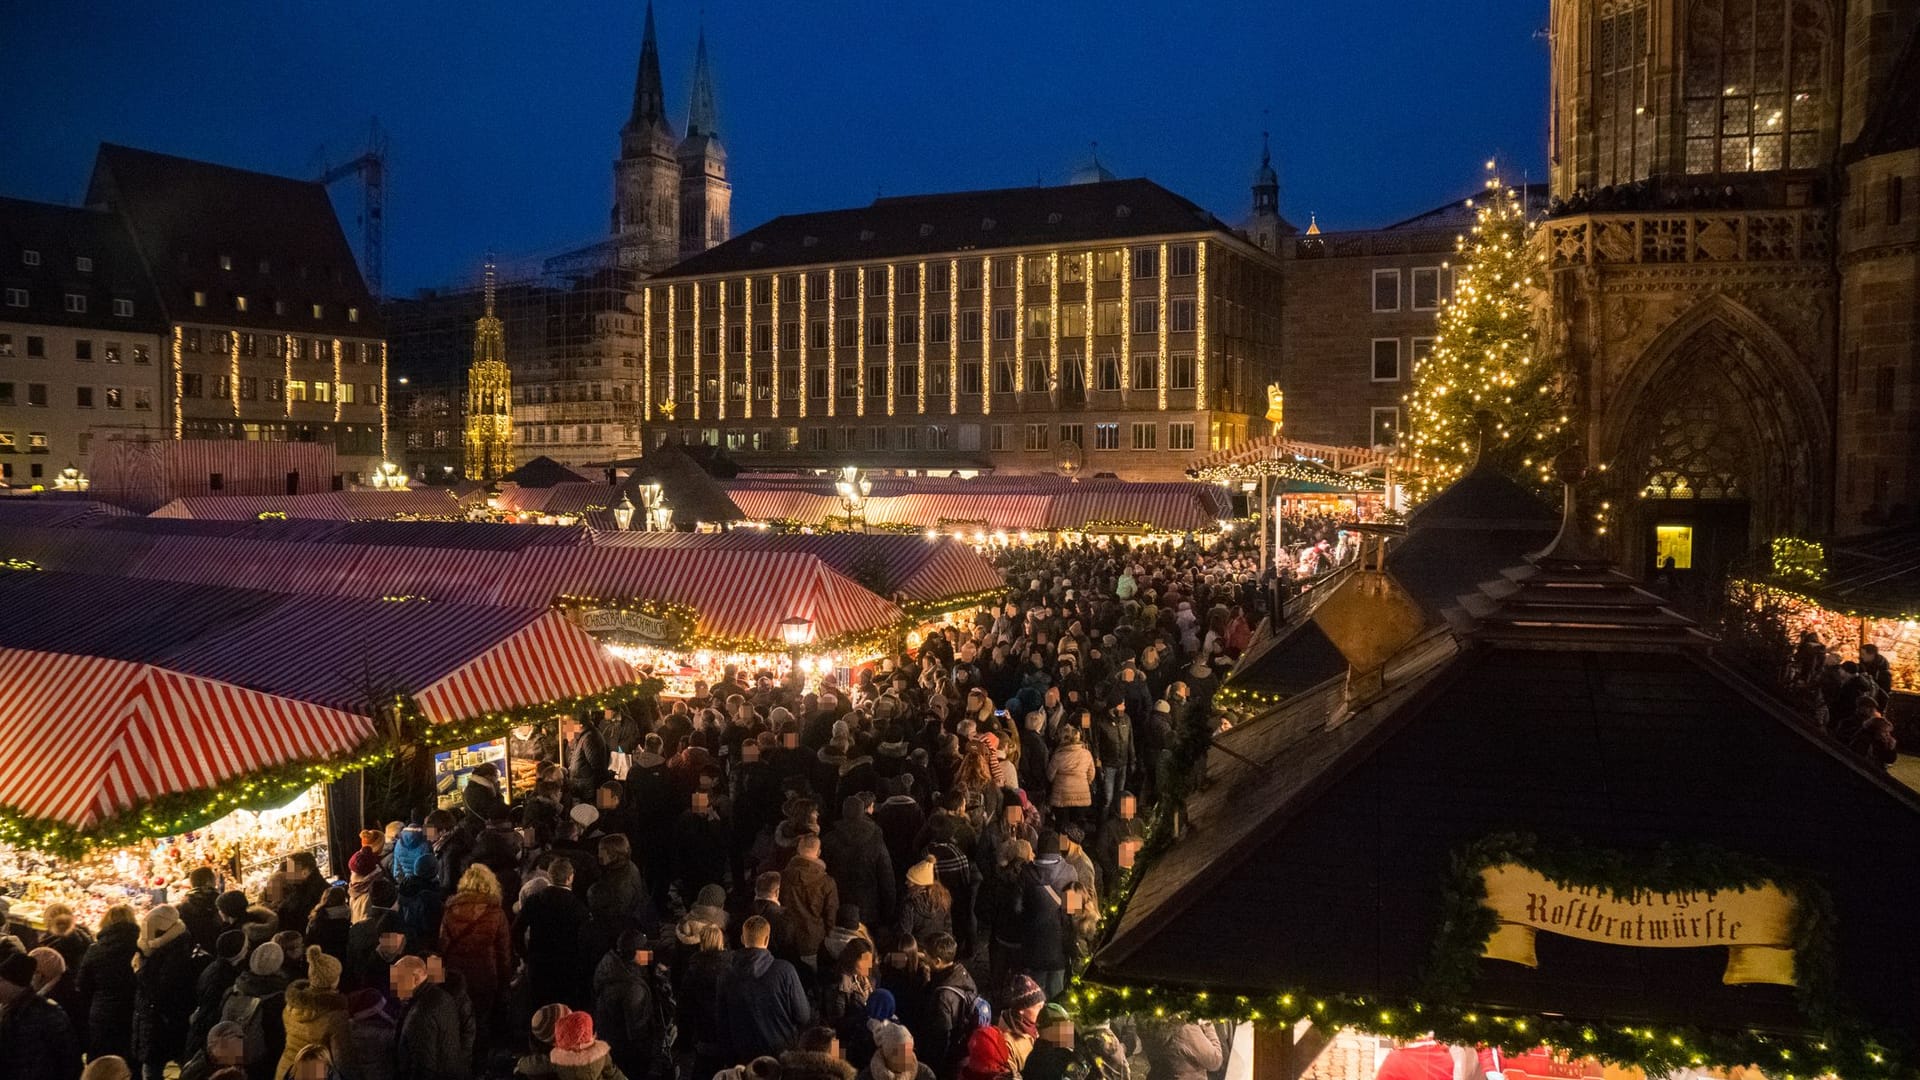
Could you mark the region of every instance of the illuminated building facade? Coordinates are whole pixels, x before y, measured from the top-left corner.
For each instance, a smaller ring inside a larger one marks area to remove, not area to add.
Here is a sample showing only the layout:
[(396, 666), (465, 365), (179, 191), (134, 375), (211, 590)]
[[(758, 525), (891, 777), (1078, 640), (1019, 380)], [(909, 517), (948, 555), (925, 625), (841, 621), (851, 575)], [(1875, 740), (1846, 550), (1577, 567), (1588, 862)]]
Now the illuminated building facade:
[(1084, 474), (1108, 472), (1139, 479), (1179, 477), (1192, 457), (1252, 435), (1279, 358), (1280, 260), (1199, 207), (1148, 180), (1113, 181), (881, 199), (864, 208), (779, 217), (646, 281), (638, 308), (647, 445), (670, 437), (722, 447), (750, 467), (862, 465), (911, 470), (990, 468), (1012, 474), (1059, 469), (1063, 443), (1081, 447)]

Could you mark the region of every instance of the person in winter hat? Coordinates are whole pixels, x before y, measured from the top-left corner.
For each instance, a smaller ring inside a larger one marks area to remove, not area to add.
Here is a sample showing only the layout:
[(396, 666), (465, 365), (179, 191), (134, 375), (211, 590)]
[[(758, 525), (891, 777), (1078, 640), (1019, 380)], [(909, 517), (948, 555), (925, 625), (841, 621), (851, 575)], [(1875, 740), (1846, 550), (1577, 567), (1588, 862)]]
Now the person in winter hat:
[(555, 1028), (559, 1020), (574, 1010), (562, 1003), (552, 1003), (540, 1007), (533, 1014), (530, 1024), (528, 1052), (516, 1061), (514, 1076), (542, 1080), (556, 1075), (549, 1055), (554, 1048)]
[(135, 1019), (133, 1033), (133, 1051), (149, 1080), (159, 1080), (167, 1062), (182, 1061), (188, 1056), (183, 1038), (190, 1025), (199, 968), (193, 958), (193, 942), (188, 928), (173, 906), (163, 904), (150, 909), (143, 923), (138, 943), (140, 957), (135, 976)]
[(1049, 1002), (1043, 1007), (1038, 1023), (1039, 1033), (1022, 1074), (1023, 1080), (1065, 1080), (1068, 1070), (1077, 1063), (1075, 1050), (1073, 1022), (1064, 1008), (1057, 1003)]
[(794, 1048), (780, 1054), (781, 1080), (855, 1080), (857, 1073), (853, 1066), (843, 1059), (837, 1038), (831, 1028), (815, 1027), (802, 1032)]
[(342, 962), (316, 946), (308, 946), (306, 952), (307, 975), (288, 986), (282, 1015), (286, 1035), (275, 1077), (286, 1076), (303, 1047), (316, 1044), (327, 1048), (335, 1069), (351, 1076), (355, 1067), (349, 1004), (339, 988), (342, 971)]
[(626, 1080), (620, 1070), (614, 1065), (608, 1045), (595, 1037), (593, 1018), (588, 1012), (572, 1011), (558, 1018), (554, 1025), (554, 1048), (548, 1055), (557, 1080)]
[(898, 1022), (875, 1022), (873, 1032), (876, 1049), (859, 1080), (934, 1080), (933, 1070), (916, 1056), (913, 1034)]
[(1046, 999), (1039, 985), (1031, 978), (1023, 974), (1015, 976), (1009, 989), (996, 1010), (995, 1027), (1003, 1032), (1016, 1074), (1023, 1071), (1038, 1035), (1037, 1019)]
[(1011, 1080), (1017, 1075), (1004, 1029), (990, 1025), (975, 1029), (968, 1040), (966, 1057), (960, 1071), (961, 1080)]
[(38, 965), (27, 953), (12, 950), (0, 962), (0, 1010), (4, 1010), (4, 1022), (0, 1022), (0, 1065), (10, 1077), (60, 1077), (73, 1075), (81, 1050), (68, 1017), (59, 1007), (33, 990)]

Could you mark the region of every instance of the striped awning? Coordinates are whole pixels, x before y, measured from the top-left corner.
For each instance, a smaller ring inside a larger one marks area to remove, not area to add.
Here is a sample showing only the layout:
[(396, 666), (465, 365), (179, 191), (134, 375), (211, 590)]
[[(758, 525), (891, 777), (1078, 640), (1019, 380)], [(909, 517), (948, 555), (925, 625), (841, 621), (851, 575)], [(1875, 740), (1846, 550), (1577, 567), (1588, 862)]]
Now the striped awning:
[(792, 521), (815, 526), (844, 513), (837, 496), (809, 490), (730, 487), (728, 495), (750, 521)]
[(693, 550), (799, 552), (818, 557), (837, 573), (850, 578), (876, 570), (885, 580), (884, 591), (890, 598), (897, 594), (912, 602), (931, 603), (999, 588), (1005, 583), (999, 572), (971, 547), (945, 538), (930, 540), (917, 534), (855, 533), (783, 534), (754, 529), (736, 529), (723, 533), (709, 534), (666, 532), (596, 531), (591, 535), (594, 545), (607, 547), (684, 548)]
[(897, 607), (829, 568), (819, 557), (802, 552), (722, 551), (689, 548), (603, 547), (586, 550), (539, 550), (522, 553), (519, 576), (506, 584), (501, 602), (522, 606), (544, 606), (561, 596), (585, 597), (617, 602), (647, 599), (692, 605), (698, 614), (697, 634), (748, 639), (781, 648), (780, 621), (795, 616), (813, 620), (815, 640), (876, 630), (897, 623), (904, 615)]
[(447, 488), (412, 488), (399, 491), (375, 491), (361, 490), (317, 493), (304, 495), (264, 495), (198, 496), (175, 499), (153, 512), (153, 517), (228, 520), (258, 520), (262, 514), (284, 514), (289, 519), (350, 521), (391, 519), (397, 516), (451, 517), (461, 514), (465, 503)]
[[(1192, 482), (1069, 481), (1062, 477), (981, 477), (969, 480), (945, 478), (883, 478), (875, 480), (865, 514), (868, 523), (929, 529), (961, 527), (993, 532), (1077, 530), (1090, 522), (1111, 521), (1142, 522), (1158, 532), (1209, 531), (1230, 514), (1229, 496), (1216, 485)], [(817, 478), (785, 478), (735, 482), (728, 493), (751, 520), (793, 520), (812, 526), (845, 516), (837, 496), (821, 488)]]
[(439, 724), (495, 711), (604, 692), (632, 680), (632, 670), (610, 656), (596, 641), (557, 612), (545, 612), (520, 630), (416, 693), (413, 698), (428, 719)]
[(343, 756), (374, 735), (370, 718), (141, 663), (0, 647), (0, 753), (10, 765), (0, 772), (0, 803), (10, 814), (85, 828), (167, 795), (206, 789), (280, 765)]

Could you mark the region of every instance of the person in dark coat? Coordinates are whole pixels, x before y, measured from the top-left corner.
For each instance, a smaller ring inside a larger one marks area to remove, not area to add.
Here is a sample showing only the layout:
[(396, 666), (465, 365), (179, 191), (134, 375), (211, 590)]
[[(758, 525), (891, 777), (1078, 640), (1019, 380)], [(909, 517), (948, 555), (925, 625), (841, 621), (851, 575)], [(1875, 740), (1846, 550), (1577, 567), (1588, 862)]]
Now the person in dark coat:
[(188, 874), (189, 892), (176, 906), (180, 919), (187, 925), (189, 935), (195, 947), (208, 955), (213, 954), (220, 934), (226, 929), (217, 906), (219, 894), (215, 872), (210, 867), (197, 867)]
[(570, 722), (576, 733), (571, 736), (572, 747), (568, 762), (569, 786), (579, 801), (591, 802), (598, 786), (611, 776), (610, 768), (611, 756), (610, 750), (595, 718), (590, 716)]
[(425, 961), (411, 955), (396, 962), (392, 970), (392, 992), (403, 1003), (396, 1040), (395, 1080), (466, 1080), (471, 1076), (474, 1033), (470, 1016), (464, 1021), (452, 991), (429, 980)]
[(194, 946), (188, 928), (172, 905), (159, 905), (148, 911), (137, 941), (140, 958), (135, 978), (136, 992), (132, 1049), (148, 1080), (161, 1080), (167, 1063), (186, 1060), (184, 1038), (194, 1006), (198, 969), (193, 956)]
[(304, 932), (312, 912), (324, 895), (327, 883), (311, 851), (294, 852), (286, 858), (282, 871), (288, 889), (275, 908), (281, 931)]
[(319, 945), (323, 951), (336, 958), (344, 960), (347, 955), (351, 926), (351, 908), (347, 886), (331, 885), (327, 889), (320, 902), (310, 914), (303, 938), (304, 944)]
[(593, 937), (588, 955), (596, 961), (600, 953), (610, 948), (622, 932), (629, 929), (653, 930), (655, 921), (651, 904), (651, 894), (638, 867), (631, 858), (631, 845), (627, 835), (616, 833), (601, 837), (596, 848), (599, 862), (598, 878), (586, 894), (586, 904), (592, 916)]
[(79, 994), (87, 1009), (87, 1051), (89, 1058), (113, 1055), (134, 1061), (132, 1035), (134, 1023), (136, 987), (133, 960), (138, 953), (140, 930), (133, 908), (118, 904), (108, 910), (96, 939), (82, 960), (78, 980)]
[(590, 1008), (590, 960), (583, 953), (583, 932), (592, 919), (587, 906), (572, 889), (573, 875), (571, 861), (563, 857), (553, 859), (548, 866), (549, 885), (526, 898), (513, 928), (515, 944), (526, 965), (532, 1001), (543, 1003), (563, 1003), (573, 1008)]
[(957, 958), (958, 946), (952, 935), (936, 934), (924, 945), (930, 974), (926, 1006), (915, 1032), (920, 1037), (919, 1054), (942, 1076), (954, 1075), (966, 1054), (966, 1038), (974, 1026), (980, 994), (972, 976)]
[(672, 863), (674, 876), (683, 896), (694, 896), (703, 886), (726, 883), (728, 879), (729, 828), (712, 804), (710, 792), (702, 791), (691, 796), (689, 808), (678, 815), (672, 831)]
[(800, 957), (794, 946), (790, 916), (780, 901), (782, 878), (778, 872), (766, 871), (755, 878), (755, 897), (749, 909), (749, 915), (762, 917), (769, 925), (771, 933), (769, 949), (777, 958), (798, 964)]
[(613, 949), (602, 957), (593, 975), (593, 1008), (598, 1030), (610, 1047), (613, 1062), (629, 1080), (642, 1080), (653, 1072), (652, 1066), (671, 1050), (664, 1045), (665, 1035), (659, 1009), (660, 990), (647, 937), (636, 928), (622, 932)]
[(720, 983), (722, 1042), (729, 1060), (746, 1062), (760, 1056), (780, 1053), (812, 1022), (812, 1012), (799, 976), (792, 965), (776, 958), (766, 949), (771, 931), (764, 919), (749, 917), (741, 929), (742, 947)]
[(889, 794), (873, 811), (873, 820), (880, 827), (892, 866), (896, 869), (913, 864), (918, 853), (913, 846), (927, 820), (915, 793), (912, 774), (904, 772), (884, 783)]
[(0, 962), (0, 1074), (11, 1080), (75, 1080), (81, 1073), (80, 1049), (68, 1018), (59, 1007), (32, 990), (37, 963), (24, 952), (11, 951)]
[(828, 831), (822, 842), (823, 858), (839, 889), (841, 901), (860, 908), (862, 922), (872, 925), (883, 924), (892, 916), (895, 905), (895, 875), (882, 831), (872, 818), (863, 799), (853, 795), (844, 800), (841, 820)]
[(247, 948), (244, 934), (238, 930), (228, 930), (221, 935), (216, 944), (212, 958), (201, 970), (196, 980), (194, 1011), (183, 1049), (196, 1052), (205, 1046), (207, 1033), (220, 1018), (221, 1002), (246, 965)]
[(693, 1053), (693, 1077), (712, 1077), (727, 1064), (721, 997), (721, 986), (732, 966), (733, 954), (726, 951), (724, 933), (719, 927), (707, 923), (701, 928), (698, 949), (674, 972), (680, 1035), (684, 1045), (690, 1045)]

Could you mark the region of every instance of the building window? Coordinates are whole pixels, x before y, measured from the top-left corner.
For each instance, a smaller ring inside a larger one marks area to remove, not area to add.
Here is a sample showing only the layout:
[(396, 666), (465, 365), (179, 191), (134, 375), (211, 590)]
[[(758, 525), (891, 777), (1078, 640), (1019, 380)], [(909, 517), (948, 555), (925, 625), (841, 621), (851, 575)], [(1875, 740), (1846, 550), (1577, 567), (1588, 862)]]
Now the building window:
[(1169, 370), (1169, 390), (1193, 390), (1195, 383), (1195, 355), (1191, 353), (1173, 353), (1170, 359)]
[(1065, 338), (1083, 338), (1086, 333), (1086, 313), (1083, 305), (1077, 304), (1062, 305), (1060, 310), (1061, 322), (1061, 336)]
[(9, 287), (5, 291), (7, 307), (26, 308), (29, 302), (29, 295), (26, 289)]
[(1397, 441), (1400, 410), (1396, 407), (1375, 407), (1370, 410), (1370, 446), (1393, 446)]
[(1077, 423), (1060, 425), (1059, 436), (1062, 447), (1070, 443), (1076, 446), (1084, 447), (1084, 425)]
[(1890, 366), (1883, 366), (1876, 371), (1875, 384), (1875, 412), (1884, 415), (1893, 413), (1895, 405), (1895, 392), (1897, 368)]
[(982, 264), (980, 259), (965, 260), (960, 263), (960, 290), (965, 291), (972, 291), (981, 289), (982, 277)]
[(929, 425), (926, 431), (926, 448), (930, 450), (943, 451), (951, 449), (950, 429), (941, 425)]
[(258, 377), (242, 376), (239, 381), (239, 395), (242, 400), (256, 400), (258, 393)]
[(927, 339), (930, 344), (947, 344), (950, 340), (951, 330), (949, 313), (944, 311), (937, 311), (928, 313), (928, 322)]
[(234, 298), (236, 312), (246, 312), (248, 309), (248, 298), (243, 295), (236, 295)]
[(147, 346), (142, 344), (133, 344), (132, 349), (132, 361), (138, 365), (145, 365), (151, 362), (150, 352)]
[(1413, 371), (1417, 372), (1421, 364), (1431, 355), (1435, 340), (1431, 337), (1416, 337), (1411, 339), (1410, 348), (1410, 359)]
[(1172, 451), (1191, 451), (1195, 449), (1195, 423), (1191, 421), (1169, 422), (1168, 427), (1168, 449)]
[(144, 388), (134, 388), (134, 411), (152, 411), (152, 394), (150, 389)]
[(1195, 297), (1175, 297), (1169, 301), (1169, 330), (1173, 332), (1192, 332), (1195, 328)]
[(1825, 52), (1834, 38), (1821, 5), (1775, 0), (1699, 0), (1688, 5), (1685, 78), (1686, 172), (1704, 174), (1815, 168), (1821, 163), (1821, 118), (1828, 107)]
[(895, 377), (897, 394), (903, 398), (918, 396), (918, 369), (916, 364), (903, 362), (896, 365)]
[(1132, 331), (1137, 334), (1155, 333), (1158, 328), (1158, 308), (1157, 301), (1152, 299), (1140, 299), (1133, 301), (1132, 322)]
[(797, 350), (800, 346), (800, 324), (796, 321), (786, 321), (781, 324), (780, 335), (780, 347), (785, 350)]
[(1375, 382), (1391, 382), (1400, 380), (1399, 340), (1392, 338), (1372, 339), (1371, 380)]
[(113, 304), (113, 314), (117, 317), (131, 317), (134, 313), (133, 301), (126, 299), (114, 299)]
[(937, 397), (944, 398), (949, 395), (949, 369), (945, 364), (929, 366), (928, 376), (928, 385), (929, 393)]
[(200, 290), (195, 290), (192, 297), (193, 301), (193, 306), (197, 308), (205, 308), (207, 305), (207, 292)]
[(991, 283), (994, 288), (1013, 288), (1015, 265), (1013, 259), (989, 259), (985, 260), (991, 264)]
[(1392, 312), (1400, 310), (1400, 271), (1396, 269), (1372, 271), (1372, 312)]
[(1133, 250), (1133, 266), (1135, 278), (1144, 279), (1155, 278), (1158, 274), (1158, 252), (1157, 248), (1146, 247)]
[(1044, 255), (1031, 255), (1026, 257), (1024, 278), (1026, 286), (1046, 286), (1050, 284), (1050, 259)]
[(961, 342), (978, 342), (981, 338), (981, 312), (977, 310), (963, 310), (961, 314)]
[(1012, 360), (1003, 358), (993, 361), (993, 389), (995, 393), (1009, 394), (1014, 392), (1014, 378), (1015, 368)]
[(1015, 313), (1013, 308), (1004, 307), (993, 309), (993, 334), (994, 340), (1010, 340), (1014, 337)]
[(917, 344), (919, 340), (919, 326), (918, 317), (914, 315), (900, 315), (896, 323), (896, 342), (901, 345), (910, 345)]
[(1197, 250), (1194, 243), (1172, 245), (1170, 249), (1170, 276), (1177, 277), (1193, 276), (1196, 272)]
[(948, 291), (950, 284), (950, 266), (945, 263), (934, 263), (928, 267), (928, 288), (929, 292), (944, 293)]
[(1050, 335), (1050, 307), (1046, 305), (1030, 305), (1026, 308), (1025, 335), (1028, 339), (1047, 339)]
[(1126, 264), (1126, 254), (1123, 250), (1114, 249), (1098, 251), (1094, 255), (1095, 281), (1118, 281)]
[(26, 357), (31, 358), (45, 358), (45, 337), (29, 334), (26, 338)]
[(839, 397), (848, 398), (856, 397), (858, 388), (858, 370), (855, 366), (843, 365), (837, 369), (837, 393)]
[(1437, 267), (1419, 267), (1411, 270), (1411, 306), (1413, 310), (1423, 311), (1438, 309), (1440, 297), (1440, 281), (1441, 269)]
[(903, 426), (896, 429), (895, 440), (895, 449), (909, 451), (920, 449), (920, 429), (916, 426)]
[(1157, 450), (1157, 424), (1153, 422), (1133, 422), (1131, 426), (1131, 445), (1133, 450)]
[(1158, 357), (1150, 354), (1138, 354), (1131, 357), (1131, 387), (1135, 390), (1150, 390), (1158, 388)]
[(869, 398), (883, 398), (886, 393), (886, 365), (882, 363), (867, 365), (866, 393)]
[(858, 270), (851, 268), (847, 268), (836, 271), (836, 299), (852, 300), (856, 297), (858, 285)]
[(27, 404), (32, 407), (47, 407), (49, 403), (47, 385), (43, 383), (29, 383), (27, 389)]
[(982, 380), (982, 361), (978, 359), (962, 360), (959, 366), (960, 384), (959, 391), (964, 394), (977, 395), (983, 393)]
[(89, 386), (78, 386), (76, 390), (76, 397), (75, 402), (77, 408), (89, 409), (94, 408), (94, 388)]
[(888, 338), (888, 320), (884, 314), (869, 315), (866, 341), (869, 346), (883, 346), (887, 344)]
[(313, 304), (311, 307), (312, 318), (318, 320), (323, 318), (324, 307), (320, 304)]
[(993, 451), (1003, 451), (1011, 449), (1012, 435), (1012, 425), (996, 424), (989, 428), (989, 449)]
[(805, 430), (805, 448), (810, 451), (825, 451), (829, 449), (830, 438), (828, 429), (824, 427), (810, 427)]
[(1122, 331), (1124, 314), (1121, 302), (1117, 300), (1103, 300), (1097, 302), (1095, 308), (1095, 334), (1100, 335), (1119, 335)]
[(11, 357), (15, 356), (15, 349), (12, 334), (0, 333), (0, 358)]
[(829, 347), (829, 325), (826, 319), (812, 319), (809, 325), (810, 347), (814, 349), (825, 349)]
[(120, 410), (124, 408), (123, 390), (119, 387), (107, 387), (105, 393), (105, 404), (108, 409)]
[[(308, 390), (307, 380), (289, 380), (286, 385), (287, 391), (287, 400), (291, 402), (303, 402), (307, 400)], [(184, 378), (197, 380), (197, 376), (188, 375)], [(189, 396), (199, 396), (197, 393)]]
[(1103, 391), (1117, 391), (1120, 387), (1120, 373), (1118, 356), (1107, 353), (1096, 360), (1096, 389)]
[(727, 351), (731, 354), (743, 354), (746, 349), (746, 327), (738, 322), (727, 327)]
[[(29, 453), (46, 453), (50, 448), (49, 438), (46, 432), (29, 432)], [(35, 465), (36, 470), (40, 467)]]
[(0, 406), (12, 406), (16, 405), (15, 386), (12, 382), (0, 382)]
[(1049, 449), (1049, 425), (1042, 423), (1031, 423), (1025, 425), (1025, 434), (1024, 449), (1031, 452), (1041, 452)]
[(1119, 450), (1119, 424), (1110, 422), (1094, 424), (1095, 437), (1094, 450)]
[(94, 359), (93, 352), (93, 342), (89, 339), (76, 339), (74, 343), (74, 358), (78, 361), (90, 362)]
[(824, 399), (829, 396), (830, 374), (825, 368), (817, 367), (809, 370), (809, 397), (815, 399)]
[(23, 249), (21, 253), (21, 261), (23, 265), (30, 266), (39, 266), (41, 263), (41, 257), (39, 251), (32, 249)]

